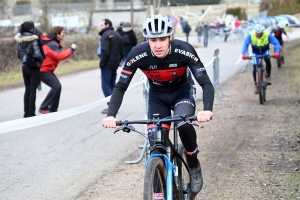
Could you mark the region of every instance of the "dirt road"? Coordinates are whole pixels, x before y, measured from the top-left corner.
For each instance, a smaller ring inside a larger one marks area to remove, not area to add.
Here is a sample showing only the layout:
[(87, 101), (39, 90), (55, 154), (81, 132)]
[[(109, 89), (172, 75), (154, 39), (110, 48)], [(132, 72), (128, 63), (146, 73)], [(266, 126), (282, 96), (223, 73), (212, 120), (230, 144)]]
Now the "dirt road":
[[(197, 130), (198, 136), (198, 142), (201, 146), (200, 160), (203, 168), (204, 186), (197, 199), (227, 200), (270, 199), (300, 199), (300, 175), (299, 171), (300, 159), (300, 111), (299, 107), (300, 99), (300, 69), (298, 64), (288, 60), (285, 66), (279, 69), (273, 63), (273, 84), (267, 88), (267, 102), (263, 105), (259, 105), (258, 96), (253, 93), (252, 67), (247, 68), (245, 72), (237, 74), (223, 84), (224, 92), (231, 94), (229, 101), (221, 101), (216, 98), (214, 108), (214, 117), (212, 121), (204, 124)], [(109, 173), (101, 178), (77, 199), (79, 200), (107, 199), (114, 200), (126, 200), (131, 199), (138, 200), (142, 199), (144, 170), (144, 159), (141, 163), (133, 165), (127, 165), (123, 162)], [(127, 160), (137, 159), (140, 152), (136, 151), (134, 155), (129, 156)], [(299, 55), (300, 52), (295, 52), (294, 56)], [(202, 102), (198, 102), (198, 106), (202, 106)]]

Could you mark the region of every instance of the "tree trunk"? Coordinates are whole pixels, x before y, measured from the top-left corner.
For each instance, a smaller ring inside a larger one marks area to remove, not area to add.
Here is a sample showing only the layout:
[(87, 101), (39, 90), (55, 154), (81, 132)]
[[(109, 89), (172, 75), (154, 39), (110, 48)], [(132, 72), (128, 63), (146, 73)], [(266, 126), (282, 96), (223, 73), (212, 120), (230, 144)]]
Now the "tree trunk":
[(92, 28), (93, 22), (93, 14), (95, 9), (96, 1), (98, 0), (92, 0), (91, 9), (89, 13), (89, 17), (87, 29), (87, 34), (89, 34)]
[(41, 2), (42, 14), (41, 19), (42, 17), (41, 28), (44, 32), (48, 32), (49, 30), (48, 31), (49, 27), (48, 12), (48, 6), (49, 0), (42, 0)]

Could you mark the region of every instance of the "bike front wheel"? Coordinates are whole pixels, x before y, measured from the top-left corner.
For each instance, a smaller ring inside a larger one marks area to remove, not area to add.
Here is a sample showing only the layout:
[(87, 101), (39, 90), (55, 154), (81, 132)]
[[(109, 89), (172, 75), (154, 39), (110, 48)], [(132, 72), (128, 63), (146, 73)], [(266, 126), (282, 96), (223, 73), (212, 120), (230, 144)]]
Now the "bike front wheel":
[(263, 81), (263, 70), (260, 68), (258, 68), (258, 80), (257, 85), (259, 97), (260, 104), (263, 104), (264, 102), (264, 96)]
[(167, 174), (163, 159), (162, 159), (158, 157), (155, 157), (150, 160), (149, 161), (146, 168), (144, 179), (144, 200), (154, 200), (152, 199), (159, 200), (164, 200), (166, 197), (166, 178)]
[(278, 68), (280, 68), (282, 64), (282, 56), (280, 56), (277, 58), (277, 62)]

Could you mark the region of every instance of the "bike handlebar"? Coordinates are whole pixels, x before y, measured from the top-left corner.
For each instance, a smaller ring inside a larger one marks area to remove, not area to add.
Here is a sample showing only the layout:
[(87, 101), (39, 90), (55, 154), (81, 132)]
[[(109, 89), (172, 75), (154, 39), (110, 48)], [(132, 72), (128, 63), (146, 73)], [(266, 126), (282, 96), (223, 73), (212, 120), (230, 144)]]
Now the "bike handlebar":
[(131, 124), (155, 124), (159, 123), (160, 124), (169, 122), (182, 121), (188, 121), (190, 122), (195, 121), (197, 120), (197, 116), (193, 116), (185, 114), (178, 116), (172, 116), (171, 118), (157, 119), (138, 120), (126, 120), (116, 121), (116, 125), (119, 126)]
[(252, 58), (275, 58), (271, 55), (263, 55), (265, 56), (261, 55), (250, 55), (252, 56), (247, 56), (248, 61), (249, 60), (252, 60)]

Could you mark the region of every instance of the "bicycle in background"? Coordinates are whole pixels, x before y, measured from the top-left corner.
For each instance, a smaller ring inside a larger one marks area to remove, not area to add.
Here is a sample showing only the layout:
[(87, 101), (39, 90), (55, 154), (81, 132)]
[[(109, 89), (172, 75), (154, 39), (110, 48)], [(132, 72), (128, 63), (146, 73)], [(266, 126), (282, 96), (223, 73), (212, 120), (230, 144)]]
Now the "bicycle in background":
[(273, 56), (268, 55), (262, 56), (264, 55), (251, 55), (253, 56), (248, 56), (248, 60), (252, 60), (253, 63), (257, 63), (253, 66), (256, 67), (256, 80), (259, 97), (259, 101), (261, 105), (262, 104), (266, 101), (266, 91), (268, 83), (267, 84), (266, 76), (266, 72), (265, 67), (263, 63), (264, 58), (273, 58)]
[[(149, 134), (138, 131), (132, 126), (129, 124), (153, 124), (155, 125), (148, 139), (155, 145), (149, 147), (147, 159), (145, 167), (146, 167), (144, 179), (144, 185), (143, 200), (195, 200), (197, 194), (192, 193), (190, 189), (190, 178), (189, 169), (187, 165), (187, 159), (185, 154), (183, 145), (178, 143), (178, 139), (177, 128), (186, 124), (198, 125), (192, 122), (197, 120), (197, 117), (186, 114), (178, 116), (171, 116), (163, 119), (159, 119), (159, 114), (154, 114), (153, 119), (143, 120), (136, 120), (128, 121), (130, 120), (117, 121), (116, 125), (121, 127), (114, 132), (122, 131), (127, 132), (134, 131), (147, 138)], [(178, 125), (173, 127), (173, 141), (172, 143), (167, 134), (163, 134), (162, 129), (162, 123), (173, 122), (176, 121), (181, 121)]]

